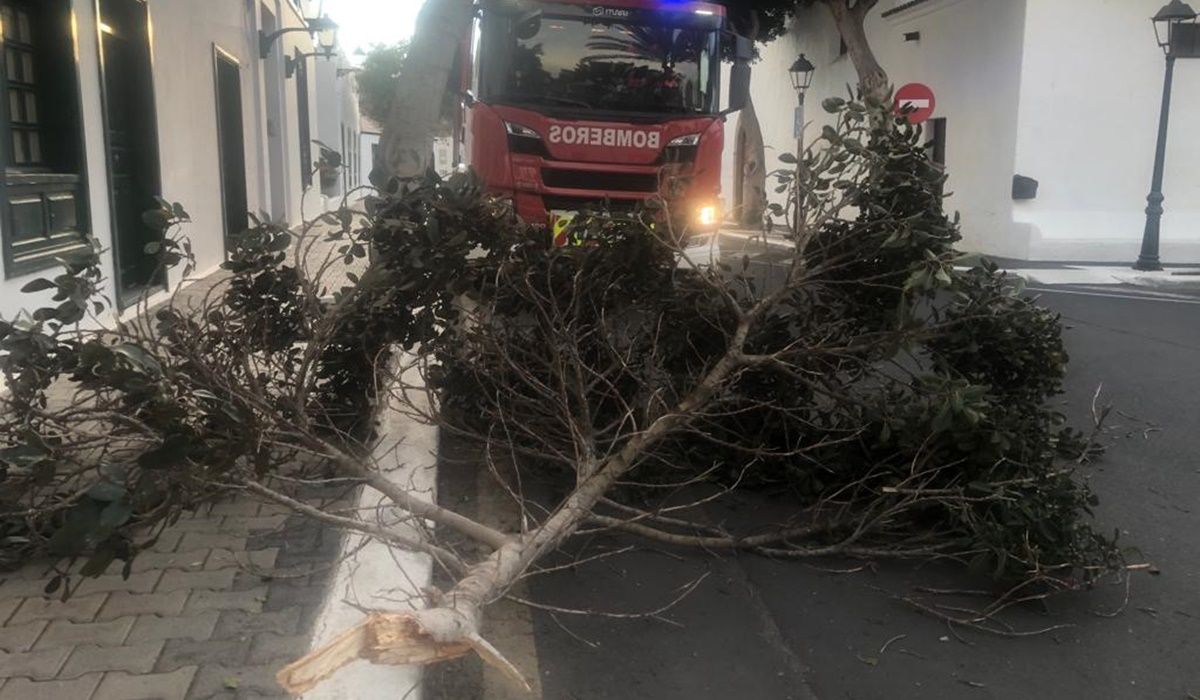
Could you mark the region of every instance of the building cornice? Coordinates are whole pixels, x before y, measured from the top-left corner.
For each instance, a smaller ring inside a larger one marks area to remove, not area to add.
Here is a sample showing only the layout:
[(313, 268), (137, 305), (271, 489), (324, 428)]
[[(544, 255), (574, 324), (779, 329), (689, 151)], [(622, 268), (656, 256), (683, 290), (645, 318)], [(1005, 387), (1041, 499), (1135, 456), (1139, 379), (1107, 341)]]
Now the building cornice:
[(916, 18), (961, 2), (963, 0), (909, 0), (881, 13), (882, 17), (893, 22), (903, 21)]

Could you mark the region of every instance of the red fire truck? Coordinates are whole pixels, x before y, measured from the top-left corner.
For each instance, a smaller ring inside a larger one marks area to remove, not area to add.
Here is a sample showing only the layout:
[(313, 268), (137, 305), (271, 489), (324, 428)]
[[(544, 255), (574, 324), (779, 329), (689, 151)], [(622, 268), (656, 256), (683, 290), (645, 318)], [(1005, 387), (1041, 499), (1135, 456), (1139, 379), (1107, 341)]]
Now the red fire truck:
[[(718, 4), (661, 0), (604, 0), (601, 4), (579, 0), (482, 0), (466, 56), (463, 156), (492, 191), (512, 197), (517, 213), (528, 222), (550, 224), (557, 233), (564, 222), (586, 210), (629, 211), (651, 198), (663, 200), (685, 248), (708, 244), (721, 221), (720, 186), (725, 117), (745, 105), (749, 87), (751, 43), (729, 31), (724, 7)], [(722, 106), (722, 56), (735, 58), (726, 97)]]

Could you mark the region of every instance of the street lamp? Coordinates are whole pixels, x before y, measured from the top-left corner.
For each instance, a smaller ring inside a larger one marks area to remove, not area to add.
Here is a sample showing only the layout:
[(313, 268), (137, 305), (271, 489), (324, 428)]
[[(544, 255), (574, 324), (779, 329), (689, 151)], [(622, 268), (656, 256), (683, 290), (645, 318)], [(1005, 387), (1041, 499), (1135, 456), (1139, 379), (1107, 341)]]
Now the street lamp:
[(794, 121), (794, 135), (797, 141), (796, 200), (795, 204), (793, 229), (794, 235), (799, 236), (804, 211), (803, 202), (805, 198), (803, 190), (803, 165), (804, 153), (803, 132), (805, 124), (805, 96), (812, 83), (815, 67), (802, 52), (789, 69), (791, 80), (798, 97), (798, 105), (795, 112)]
[(284, 28), (268, 34), (262, 31), (259, 32), (260, 50), (260, 56), (263, 60), (268, 58), (273, 44), (284, 34), (296, 32), (307, 32), (316, 36), (319, 45), (323, 48), (330, 50), (336, 46), (338, 24), (325, 15), (325, 17), (305, 18), (305, 26), (299, 27)]
[[(314, 57), (318, 58), (331, 59), (336, 57), (332, 48), (322, 48), (321, 51), (305, 53), (300, 51), (293, 56), (285, 56), (285, 77), (290, 80), (299, 69), (301, 62)], [(339, 77), (341, 77), (339, 69)]]
[(1163, 49), (1166, 59), (1166, 68), (1151, 189), (1147, 198), (1146, 221), (1140, 254), (1133, 268), (1142, 271), (1153, 271), (1162, 270), (1159, 255), (1160, 231), (1164, 197), (1162, 191), (1174, 66), (1177, 57), (1200, 57), (1200, 53), (1195, 50), (1197, 12), (1183, 0), (1172, 0), (1152, 18), (1159, 46)]

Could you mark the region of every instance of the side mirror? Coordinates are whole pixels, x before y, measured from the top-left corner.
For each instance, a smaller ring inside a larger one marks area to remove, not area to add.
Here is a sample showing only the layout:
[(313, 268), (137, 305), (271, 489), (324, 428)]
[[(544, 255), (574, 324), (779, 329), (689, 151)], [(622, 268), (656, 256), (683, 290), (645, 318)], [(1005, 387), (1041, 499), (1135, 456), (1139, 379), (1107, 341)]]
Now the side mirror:
[(728, 92), (728, 106), (725, 112), (730, 113), (743, 109), (750, 100), (751, 68), (747, 61), (736, 61), (732, 67), (730, 77)]

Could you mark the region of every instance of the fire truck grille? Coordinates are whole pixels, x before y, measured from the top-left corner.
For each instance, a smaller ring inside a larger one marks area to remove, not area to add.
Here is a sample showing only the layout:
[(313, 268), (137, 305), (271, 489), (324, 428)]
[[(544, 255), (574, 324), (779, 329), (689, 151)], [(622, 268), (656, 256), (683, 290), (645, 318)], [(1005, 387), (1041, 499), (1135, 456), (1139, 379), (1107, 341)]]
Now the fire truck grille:
[(659, 190), (658, 175), (653, 173), (619, 173), (545, 168), (541, 173), (544, 185), (552, 188), (617, 192), (638, 192), (653, 193)]
[(545, 208), (549, 211), (606, 211), (616, 214), (634, 214), (642, 205), (642, 200), (610, 200), (606, 201), (602, 198), (563, 197), (546, 195), (543, 199)]

